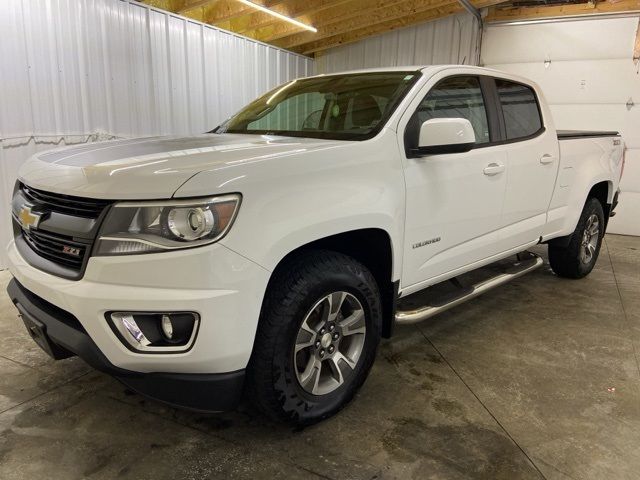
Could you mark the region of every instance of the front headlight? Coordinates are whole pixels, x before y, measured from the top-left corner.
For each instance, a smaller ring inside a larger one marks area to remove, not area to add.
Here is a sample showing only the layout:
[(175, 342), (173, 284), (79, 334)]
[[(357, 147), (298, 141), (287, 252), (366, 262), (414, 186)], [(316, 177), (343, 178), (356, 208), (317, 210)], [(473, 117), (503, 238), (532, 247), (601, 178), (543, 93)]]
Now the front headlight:
[(101, 228), (95, 252), (98, 256), (148, 253), (193, 247), (215, 242), (224, 236), (233, 222), (237, 213), (241, 198), (240, 194), (231, 194), (221, 196), (188, 200), (173, 200), (153, 202), (130, 202), (116, 203), (109, 212)]

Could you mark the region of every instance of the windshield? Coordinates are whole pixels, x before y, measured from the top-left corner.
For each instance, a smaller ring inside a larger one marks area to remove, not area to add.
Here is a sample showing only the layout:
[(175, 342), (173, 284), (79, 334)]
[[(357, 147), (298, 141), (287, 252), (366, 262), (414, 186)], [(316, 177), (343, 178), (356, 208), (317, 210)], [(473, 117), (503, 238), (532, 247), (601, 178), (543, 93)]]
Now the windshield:
[(336, 75), (294, 80), (269, 92), (251, 103), (216, 129), (216, 133), (266, 134), (344, 140), (361, 140), (372, 137), (380, 131), (395, 108), (414, 82), (420, 75), (419, 71), (385, 72)]

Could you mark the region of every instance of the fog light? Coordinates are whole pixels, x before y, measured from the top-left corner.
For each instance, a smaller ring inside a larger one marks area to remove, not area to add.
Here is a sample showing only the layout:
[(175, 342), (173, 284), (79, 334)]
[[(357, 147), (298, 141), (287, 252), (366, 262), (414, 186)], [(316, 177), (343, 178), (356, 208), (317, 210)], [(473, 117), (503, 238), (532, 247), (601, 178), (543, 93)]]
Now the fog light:
[(162, 316), (161, 325), (163, 333), (167, 339), (171, 340), (173, 336), (173, 327), (170, 316), (168, 315), (164, 315)]
[(190, 312), (110, 312), (105, 315), (113, 331), (126, 347), (134, 351), (144, 353), (175, 353), (184, 352), (191, 348), (195, 340), (199, 325), (200, 318), (198, 314)]

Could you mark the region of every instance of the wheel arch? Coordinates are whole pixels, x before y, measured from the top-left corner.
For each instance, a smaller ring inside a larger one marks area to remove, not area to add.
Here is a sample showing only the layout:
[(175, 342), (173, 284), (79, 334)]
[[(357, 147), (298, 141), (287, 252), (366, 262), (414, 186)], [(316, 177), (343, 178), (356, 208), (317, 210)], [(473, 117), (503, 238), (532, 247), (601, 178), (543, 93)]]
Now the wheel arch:
[(593, 198), (597, 199), (601, 204), (603, 209), (605, 221), (605, 233), (608, 224), (609, 216), (613, 199), (614, 191), (613, 183), (609, 180), (602, 180), (593, 184), (588, 191), (580, 209), (577, 213), (576, 221), (571, 223), (572, 229), (570, 234), (550, 239), (547, 243), (554, 246), (562, 247), (566, 247), (569, 243), (580, 217), (582, 210), (589, 200)]
[(380, 292), (383, 311), (383, 325), (382, 336), (388, 339), (393, 333), (395, 310), (399, 287), (399, 281), (393, 281), (394, 253), (392, 239), (388, 232), (379, 228), (364, 228), (330, 235), (310, 242), (300, 246), (286, 254), (278, 263), (272, 273), (267, 286), (267, 292), (271, 286), (271, 283), (281, 270), (287, 266), (291, 260), (303, 253), (313, 250), (327, 250), (337, 252), (351, 257), (363, 264), (370, 270), (376, 281)]
[(592, 198), (595, 198), (599, 200), (604, 211), (605, 217), (605, 226), (608, 222), (610, 210), (614, 195), (613, 186), (613, 182), (608, 180), (606, 181), (602, 181), (595, 184), (590, 189), (585, 202)]

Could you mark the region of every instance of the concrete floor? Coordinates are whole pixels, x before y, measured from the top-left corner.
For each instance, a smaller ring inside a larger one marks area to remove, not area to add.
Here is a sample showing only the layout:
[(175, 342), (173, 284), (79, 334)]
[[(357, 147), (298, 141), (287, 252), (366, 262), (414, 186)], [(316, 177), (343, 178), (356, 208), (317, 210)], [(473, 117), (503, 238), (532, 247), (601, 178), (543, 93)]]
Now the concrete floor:
[[(400, 328), (393, 340), (383, 342), (376, 364), (359, 397), (337, 417), (301, 432), (266, 421), (245, 405), (235, 412), (210, 417), (177, 411), (127, 392), (119, 383), (86, 367), (79, 359), (52, 362), (30, 340), (6, 295), (0, 294), (0, 479), (105, 479), (109, 478), (156, 479), (261, 478), (388, 479), (392, 478), (581, 479), (638, 479), (640, 467), (640, 238), (607, 235), (597, 267), (587, 279), (576, 281), (557, 279), (546, 266), (502, 288), (416, 327)], [(0, 273), (2, 291), (10, 276), (6, 271)]]

